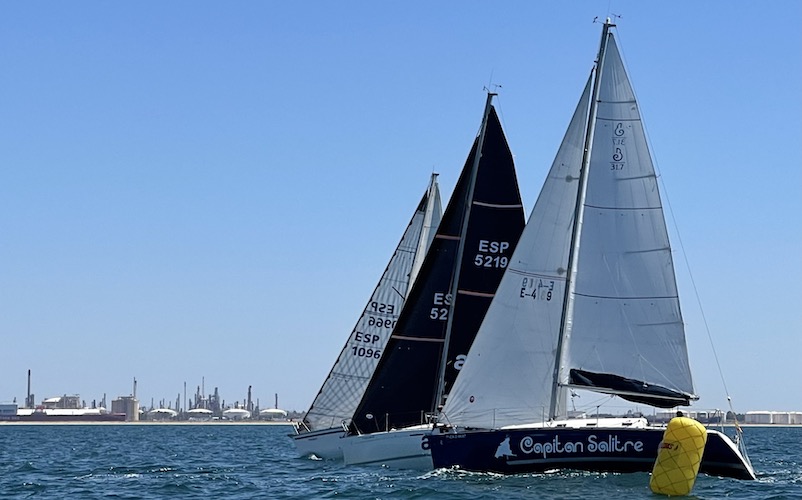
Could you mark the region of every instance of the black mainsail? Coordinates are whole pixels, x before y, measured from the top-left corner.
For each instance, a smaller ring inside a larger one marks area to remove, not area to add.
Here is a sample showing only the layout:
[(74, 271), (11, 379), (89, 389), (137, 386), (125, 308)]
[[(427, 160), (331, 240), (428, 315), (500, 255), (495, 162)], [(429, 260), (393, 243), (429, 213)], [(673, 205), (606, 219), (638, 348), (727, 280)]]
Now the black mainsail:
[(441, 403), (438, 399), (447, 394), (455, 379), (502, 276), (525, 222), (513, 159), (497, 114), (491, 103), (493, 94), (489, 94), (482, 126), (463, 169), (430, 249), (377, 368), (353, 417), (351, 431), (355, 433), (371, 433), (418, 424)]

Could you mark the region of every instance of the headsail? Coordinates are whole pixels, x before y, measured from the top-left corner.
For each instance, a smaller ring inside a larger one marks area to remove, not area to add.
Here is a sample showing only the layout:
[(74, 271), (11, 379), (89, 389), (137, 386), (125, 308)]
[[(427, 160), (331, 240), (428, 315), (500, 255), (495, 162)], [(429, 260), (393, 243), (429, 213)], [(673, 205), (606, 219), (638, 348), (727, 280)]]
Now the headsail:
[[(445, 392), (449, 390), (494, 293), (524, 224), (523, 211), (512, 157), (495, 110), (489, 105), (488, 114), (482, 125), (485, 132), (480, 159), (474, 162), (481, 135), (477, 137), (444, 215), (434, 241), (377, 369), (354, 416), (354, 431), (363, 433), (381, 431), (421, 423), (425, 414), (435, 410), (441, 359), (445, 357)], [(452, 303), (451, 290), (458, 265), (460, 266), (457, 299)], [(449, 314), (453, 316), (448, 352), (443, 356)], [(462, 239), (464, 249), (462, 262), (455, 262)], [(463, 227), (464, 217), (468, 217), (467, 227)], [(476, 175), (471, 175), (476, 162)]]
[(586, 128), (591, 84), (589, 80), (511, 260), (469, 353), (462, 371), (456, 381), (443, 410), (443, 421), (473, 427), (490, 428), (530, 421), (548, 414), (555, 363), (556, 346), (561, 322), (570, 237)]
[(404, 234), (337, 360), (303, 420), (307, 427), (313, 430), (340, 427), (345, 420), (349, 422), (374, 370), (400, 313), (409, 289), (415, 281), (417, 273), (414, 263), (427, 252), (442, 215), (442, 211), (437, 174), (433, 174), (429, 185), (416, 209)]

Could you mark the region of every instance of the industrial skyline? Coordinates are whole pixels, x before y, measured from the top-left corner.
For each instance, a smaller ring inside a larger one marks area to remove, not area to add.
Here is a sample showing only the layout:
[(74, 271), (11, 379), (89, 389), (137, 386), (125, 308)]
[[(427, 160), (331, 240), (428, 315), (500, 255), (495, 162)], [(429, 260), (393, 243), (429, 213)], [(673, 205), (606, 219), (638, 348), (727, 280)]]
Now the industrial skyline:
[[(227, 400), (221, 395), (218, 387), (214, 386), (210, 393), (206, 392), (204, 376), (191, 394), (187, 390), (188, 386), (187, 382), (183, 382), (183, 389), (177, 395), (175, 399), (166, 398), (156, 399), (151, 396), (149, 404), (140, 400), (140, 407), (148, 409), (163, 408), (175, 410), (181, 412), (199, 408), (211, 410), (215, 413), (219, 413), (226, 409), (235, 408), (243, 408), (251, 411), (268, 408), (279, 409), (279, 393), (272, 394), (272, 403), (268, 406), (262, 407), (261, 398), (253, 396), (253, 385), (247, 385), (245, 396), (241, 399)], [(38, 403), (33, 387), (33, 372), (28, 369), (27, 378), (27, 392), (21, 403), (16, 395), (7, 400), (17, 404), (21, 408), (34, 408), (41, 407), (46, 404), (48, 400), (63, 397), (81, 401), (80, 407), (70, 403), (69, 408), (94, 408), (101, 407), (107, 409), (111, 407), (108, 403), (109, 393), (105, 392), (101, 396), (88, 399), (80, 397), (80, 392), (67, 391), (62, 394), (50, 394), (40, 397)], [(137, 378), (132, 377), (131, 393), (118, 393), (111, 396), (117, 398), (129, 397), (137, 399)], [(0, 397), (0, 402), (5, 402), (6, 398)], [(294, 412), (299, 410), (290, 409)]]

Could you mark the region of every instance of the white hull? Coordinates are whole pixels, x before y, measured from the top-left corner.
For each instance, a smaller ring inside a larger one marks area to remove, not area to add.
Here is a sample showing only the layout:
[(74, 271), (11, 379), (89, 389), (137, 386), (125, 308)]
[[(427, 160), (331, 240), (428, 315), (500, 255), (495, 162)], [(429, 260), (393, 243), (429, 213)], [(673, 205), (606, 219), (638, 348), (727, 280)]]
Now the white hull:
[(422, 448), (423, 437), (431, 434), (432, 429), (431, 425), (424, 425), (386, 432), (349, 436), (343, 439), (342, 449), (344, 461), (348, 465), (379, 465), (397, 468), (424, 470), (433, 470), (431, 450)]
[(303, 456), (309, 456), (313, 455), (319, 458), (330, 460), (343, 460), (342, 444), (345, 436), (345, 431), (341, 428), (330, 428), (321, 430), (306, 432), (302, 432), (291, 436), (298, 452)]

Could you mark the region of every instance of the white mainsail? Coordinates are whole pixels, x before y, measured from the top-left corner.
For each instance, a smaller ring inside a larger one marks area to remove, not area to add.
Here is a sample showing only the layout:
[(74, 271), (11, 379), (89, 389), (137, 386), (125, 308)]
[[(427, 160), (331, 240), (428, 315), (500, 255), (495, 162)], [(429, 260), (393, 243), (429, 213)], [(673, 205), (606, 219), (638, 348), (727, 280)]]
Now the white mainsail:
[(431, 180), (426, 193), (417, 208), (400, 242), (332, 369), (308, 411), (304, 421), (309, 430), (315, 430), (341, 427), (343, 421), (350, 420), (376, 367), (420, 266), (415, 264), (420, 256), (427, 252), (442, 216), (442, 206), (436, 174), (432, 174)]
[[(671, 255), (656, 179), (635, 98), (612, 35), (605, 30), (595, 93), (589, 80), (539, 197), (506, 272), (442, 412), (441, 422), (488, 429), (565, 417), (566, 387), (575, 386), (664, 406), (694, 397)], [(587, 167), (584, 196), (576, 203), (581, 188), (580, 171), (584, 160)]]

